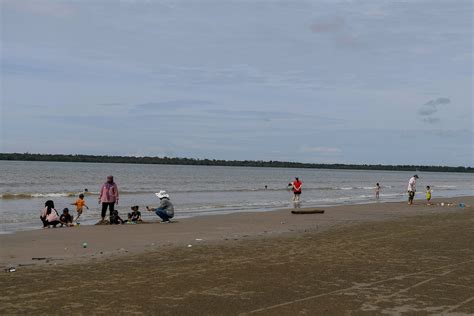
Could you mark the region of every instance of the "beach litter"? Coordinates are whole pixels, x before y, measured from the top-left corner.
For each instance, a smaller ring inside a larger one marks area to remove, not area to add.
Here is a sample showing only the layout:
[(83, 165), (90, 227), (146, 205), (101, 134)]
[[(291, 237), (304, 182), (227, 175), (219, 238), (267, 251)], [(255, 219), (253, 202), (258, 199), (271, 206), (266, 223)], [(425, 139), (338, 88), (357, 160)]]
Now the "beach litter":
[(465, 206), (465, 204), (464, 203), (460, 203), (459, 206), (459, 208), (464, 208)]
[(82, 246), (83, 248), (87, 248), (88, 247), (88, 243), (87, 242), (83, 242)]
[(194, 239), (197, 241), (202, 241), (204, 239), (198, 238)]
[(5, 272), (10, 272), (8, 273), (16, 272), (16, 268), (15, 267), (12, 267), (5, 269)]
[(190, 248), (193, 246), (190, 244), (189, 243), (187, 247)]

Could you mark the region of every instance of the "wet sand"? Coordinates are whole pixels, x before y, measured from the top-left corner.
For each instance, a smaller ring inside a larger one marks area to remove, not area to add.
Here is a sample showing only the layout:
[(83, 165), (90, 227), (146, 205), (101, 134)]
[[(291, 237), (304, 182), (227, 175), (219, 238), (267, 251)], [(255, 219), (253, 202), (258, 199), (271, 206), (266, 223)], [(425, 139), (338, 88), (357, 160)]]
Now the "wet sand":
[[(408, 205), (404, 203), (380, 203), (326, 208), (326, 214), (292, 215), (286, 210), (264, 213), (246, 213), (189, 219), (172, 224), (154, 224), (119, 226), (99, 226), (25, 232), (0, 237), (2, 266), (16, 265), (16, 273), (0, 273), (0, 314), (35, 313), (52, 314), (63, 313), (122, 313), (192, 315), (201, 314), (261, 314), (270, 315), (372, 313), (474, 314), (474, 211), (473, 207)], [(474, 197), (448, 199), (457, 205), (461, 201), (472, 206)], [(56, 297), (57, 305), (46, 304), (51, 296)], [(83, 240), (88, 242), (88, 248), (82, 248)], [(33, 256), (47, 259), (32, 260)]]

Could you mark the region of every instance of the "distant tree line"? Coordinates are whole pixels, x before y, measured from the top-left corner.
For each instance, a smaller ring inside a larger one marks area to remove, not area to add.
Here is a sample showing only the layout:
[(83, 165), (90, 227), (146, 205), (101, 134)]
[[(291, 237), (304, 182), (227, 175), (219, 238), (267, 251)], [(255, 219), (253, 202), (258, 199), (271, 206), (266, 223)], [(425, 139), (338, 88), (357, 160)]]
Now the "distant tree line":
[(336, 169), (369, 170), (417, 171), (446, 172), (453, 172), (474, 173), (474, 168), (461, 166), (457, 167), (443, 166), (402, 165), (342, 164), (330, 164), (310, 163), (288, 162), (276, 161), (226, 160), (183, 158), (157, 157), (108, 156), (82, 155), (46, 154), (18, 153), (0, 153), (0, 160), (21, 161), (44, 161), (67, 162), (113, 163), (142, 164), (184, 165), (228, 166), (259, 167), (292, 168)]

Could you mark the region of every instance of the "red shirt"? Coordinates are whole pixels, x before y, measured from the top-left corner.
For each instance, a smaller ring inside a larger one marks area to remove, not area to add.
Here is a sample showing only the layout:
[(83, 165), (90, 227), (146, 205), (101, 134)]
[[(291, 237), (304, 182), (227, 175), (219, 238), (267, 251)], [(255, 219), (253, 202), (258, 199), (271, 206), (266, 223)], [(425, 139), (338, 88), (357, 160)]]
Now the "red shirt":
[(299, 181), (295, 180), (293, 183), (293, 192), (296, 193), (301, 193), (302, 182), (298, 180)]

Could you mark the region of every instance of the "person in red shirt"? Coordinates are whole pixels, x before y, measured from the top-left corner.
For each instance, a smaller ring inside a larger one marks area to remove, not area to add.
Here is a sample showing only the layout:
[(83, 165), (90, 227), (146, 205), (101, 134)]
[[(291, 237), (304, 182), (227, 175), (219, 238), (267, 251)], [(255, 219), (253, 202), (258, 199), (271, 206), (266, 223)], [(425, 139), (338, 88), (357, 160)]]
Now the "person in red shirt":
[(300, 178), (296, 177), (292, 184), (292, 190), (294, 194), (293, 201), (298, 202), (300, 201), (300, 196), (302, 192), (302, 182), (298, 179)]

